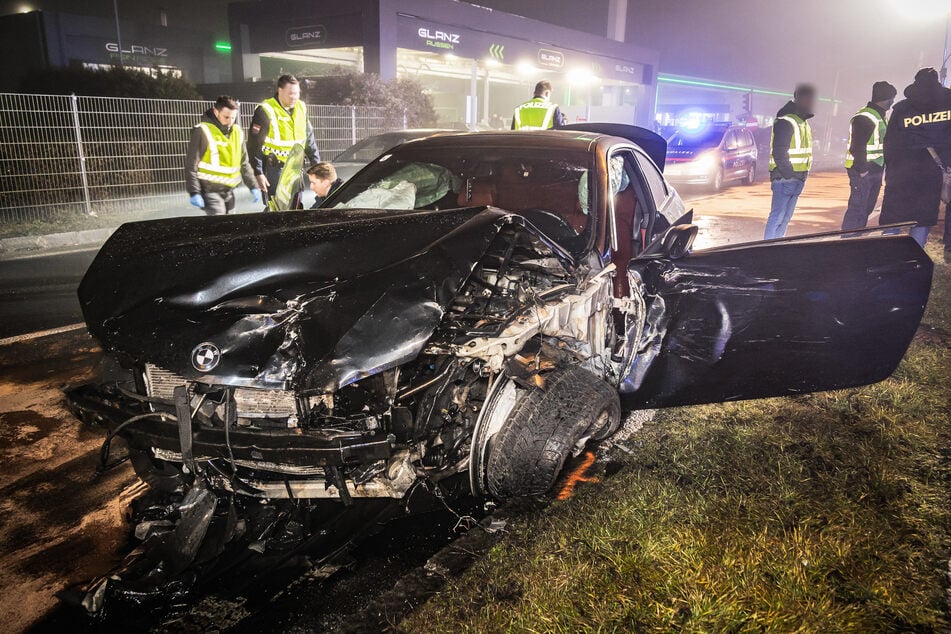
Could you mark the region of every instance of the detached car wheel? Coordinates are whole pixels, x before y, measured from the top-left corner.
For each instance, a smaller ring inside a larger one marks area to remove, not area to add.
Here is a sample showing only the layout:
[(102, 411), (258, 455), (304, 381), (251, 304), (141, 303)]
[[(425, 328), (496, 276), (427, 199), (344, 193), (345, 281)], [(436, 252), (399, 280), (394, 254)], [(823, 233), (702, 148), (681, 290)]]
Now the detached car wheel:
[(567, 458), (588, 439), (599, 440), (613, 434), (620, 422), (620, 404), (616, 390), (591, 373), (579, 367), (554, 370), (546, 375), (545, 389), (532, 389), (520, 398), (503, 426), (491, 441), (486, 463), (486, 478), (489, 492), (498, 499), (544, 494), (553, 486)]

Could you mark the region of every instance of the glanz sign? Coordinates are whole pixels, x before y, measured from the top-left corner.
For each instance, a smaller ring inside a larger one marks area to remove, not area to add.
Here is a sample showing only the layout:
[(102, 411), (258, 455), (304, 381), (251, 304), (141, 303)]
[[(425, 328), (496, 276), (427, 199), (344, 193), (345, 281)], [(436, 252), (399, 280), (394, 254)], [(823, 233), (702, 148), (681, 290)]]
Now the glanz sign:
[(427, 47), (451, 50), (455, 50), (455, 45), (460, 44), (460, 35), (456, 33), (435, 29), (431, 29), (424, 27), (420, 27), (417, 32), (420, 39), (425, 41)]
[[(142, 45), (133, 44), (121, 50), (122, 55), (127, 55), (147, 57), (168, 57), (168, 51), (166, 48), (142, 46)], [(119, 45), (114, 42), (106, 42), (105, 47), (108, 52), (118, 54), (120, 51)]]
[(327, 37), (327, 29), (322, 25), (310, 25), (312, 26), (295, 27), (291, 28), (286, 31), (285, 38), (286, 44), (291, 47), (304, 47), (311, 48), (319, 46), (323, 44)]
[(565, 62), (565, 58), (563, 53), (549, 49), (541, 48), (538, 52), (537, 57), (539, 65), (550, 68), (562, 68)]

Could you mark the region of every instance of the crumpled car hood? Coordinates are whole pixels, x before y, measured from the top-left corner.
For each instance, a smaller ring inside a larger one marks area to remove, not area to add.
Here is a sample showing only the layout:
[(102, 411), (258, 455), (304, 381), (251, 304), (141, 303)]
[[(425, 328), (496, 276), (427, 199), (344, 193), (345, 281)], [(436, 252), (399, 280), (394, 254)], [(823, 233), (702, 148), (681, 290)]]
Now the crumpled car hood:
[[(521, 217), (486, 207), (442, 211), (412, 212), (332, 210), (159, 220), (122, 225), (104, 245), (80, 284), (79, 299), (90, 331), (108, 350), (173, 371), (188, 379), (215, 383), (299, 390), (314, 393), (331, 392), (354, 381), (416, 358), (438, 325), (444, 311), (505, 223), (527, 224)], [(221, 353), (216, 367), (200, 373), (192, 362), (197, 346), (211, 342)]]

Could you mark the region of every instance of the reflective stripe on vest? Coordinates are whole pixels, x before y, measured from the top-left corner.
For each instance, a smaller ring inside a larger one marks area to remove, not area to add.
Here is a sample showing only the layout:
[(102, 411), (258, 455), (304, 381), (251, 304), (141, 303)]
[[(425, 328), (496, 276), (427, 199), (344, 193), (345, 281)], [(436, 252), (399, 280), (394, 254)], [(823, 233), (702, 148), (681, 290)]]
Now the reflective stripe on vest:
[(307, 122), (306, 107), (304, 103), (300, 101), (296, 102), (293, 111), (293, 116), (273, 97), (261, 102), (261, 107), (267, 115), (269, 120), (268, 134), (262, 148), (265, 155), (274, 155), (281, 163), (285, 161), (291, 149), (297, 144), (304, 144), (307, 136)]
[(554, 128), (554, 116), (557, 105), (546, 101), (540, 98), (535, 98), (515, 108), (513, 117), (515, 130), (544, 130)]
[[(850, 121), (854, 121), (858, 117), (864, 117), (870, 119), (874, 125), (873, 131), (868, 140), (866, 146), (866, 158), (867, 162), (876, 164), (880, 166), (884, 166), (884, 149), (883, 142), (887, 125), (886, 121), (879, 112), (871, 108), (867, 107), (857, 112)], [(850, 125), (850, 130), (845, 163), (845, 168), (851, 168), (855, 162), (850, 150), (852, 143), (852, 134)]]
[(207, 141), (207, 147), (198, 167), (198, 178), (203, 181), (219, 184), (231, 187), (236, 187), (241, 184), (241, 166), (244, 149), (243, 133), (238, 125), (232, 127), (231, 133), (228, 137), (215, 125), (209, 122), (201, 122), (197, 127), (202, 131)]
[[(793, 127), (793, 133), (790, 140), (790, 146), (788, 154), (789, 160), (795, 172), (806, 172), (810, 170), (813, 162), (812, 137), (811, 127), (808, 122), (796, 115), (786, 115), (778, 119), (788, 121)], [(774, 135), (774, 130), (771, 136), (769, 167), (770, 171), (774, 170), (776, 166), (773, 153)]]

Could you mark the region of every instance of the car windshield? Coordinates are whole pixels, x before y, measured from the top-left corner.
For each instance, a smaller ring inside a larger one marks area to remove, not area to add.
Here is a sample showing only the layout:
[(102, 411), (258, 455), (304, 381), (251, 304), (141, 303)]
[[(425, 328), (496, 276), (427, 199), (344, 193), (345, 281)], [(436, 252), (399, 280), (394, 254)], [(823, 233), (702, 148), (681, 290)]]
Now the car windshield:
[(553, 239), (562, 240), (580, 237), (589, 226), (592, 184), (588, 182), (593, 165), (592, 155), (585, 152), (557, 152), (516, 148), (479, 147), (467, 152), (461, 147), (441, 148), (403, 146), (395, 152), (383, 156), (342, 186), (324, 205), (329, 208), (409, 210), (432, 210), (479, 206), (492, 206), (522, 214)]
[(689, 133), (681, 131), (676, 132), (668, 141), (668, 150), (685, 149), (708, 149), (717, 147), (721, 142), (726, 131), (726, 128), (713, 128), (693, 133)]
[(393, 147), (399, 144), (401, 140), (391, 135), (377, 135), (363, 140), (350, 147), (335, 158), (333, 162), (347, 162), (368, 163)]

